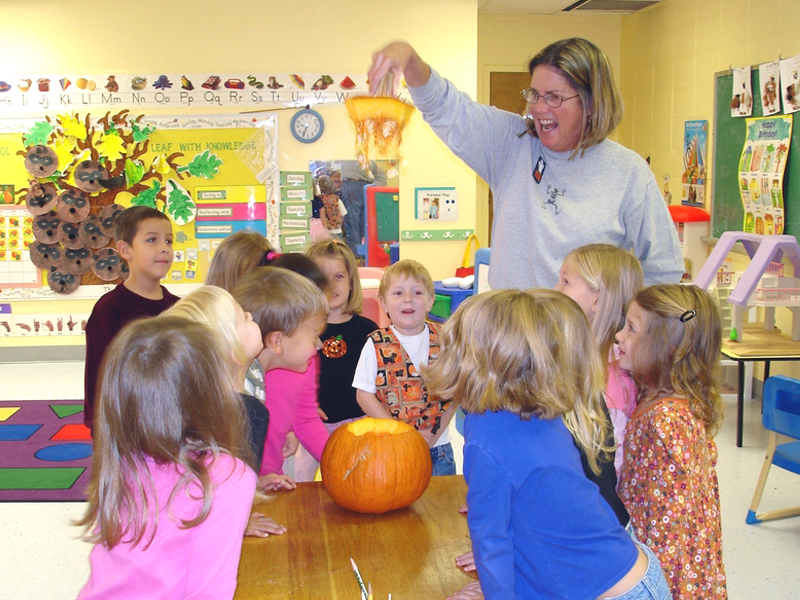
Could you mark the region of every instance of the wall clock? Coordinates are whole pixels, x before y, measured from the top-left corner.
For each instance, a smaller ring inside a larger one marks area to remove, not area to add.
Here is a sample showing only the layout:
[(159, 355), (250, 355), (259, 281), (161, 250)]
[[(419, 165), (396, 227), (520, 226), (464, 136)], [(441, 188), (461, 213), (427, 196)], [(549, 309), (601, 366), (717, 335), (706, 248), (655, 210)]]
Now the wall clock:
[(324, 121), (319, 113), (311, 109), (301, 109), (291, 118), (290, 128), (293, 135), (297, 140), (303, 143), (312, 143), (318, 140), (322, 136), (324, 129)]

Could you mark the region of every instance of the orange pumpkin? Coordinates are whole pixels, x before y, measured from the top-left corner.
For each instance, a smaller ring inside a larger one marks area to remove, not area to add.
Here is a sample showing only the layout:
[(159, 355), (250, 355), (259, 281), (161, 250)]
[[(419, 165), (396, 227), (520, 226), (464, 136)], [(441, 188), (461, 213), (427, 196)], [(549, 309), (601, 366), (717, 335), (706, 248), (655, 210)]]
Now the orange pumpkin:
[(336, 503), (353, 511), (365, 513), (381, 513), (409, 506), (423, 495), (430, 481), (432, 468), (429, 448), (423, 436), (412, 427), (404, 422), (388, 419), (365, 418), (340, 427), (331, 435), (324, 449), (320, 466), (323, 484), (327, 492)]

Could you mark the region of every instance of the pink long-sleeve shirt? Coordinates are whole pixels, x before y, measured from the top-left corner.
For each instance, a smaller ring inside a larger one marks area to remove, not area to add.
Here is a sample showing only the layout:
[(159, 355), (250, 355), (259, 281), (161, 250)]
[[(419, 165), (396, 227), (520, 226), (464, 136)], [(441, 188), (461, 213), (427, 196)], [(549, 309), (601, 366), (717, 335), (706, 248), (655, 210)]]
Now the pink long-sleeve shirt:
[(329, 435), (319, 415), (317, 398), (319, 367), (319, 357), (317, 357), (303, 374), (283, 369), (273, 369), (266, 372), (264, 377), (265, 389), (265, 403), (270, 413), (270, 417), (260, 474), (283, 473), (282, 467), (284, 460), (282, 452), (288, 431), (293, 431), (302, 445), (319, 461), (324, 447)]
[[(138, 600), (145, 599), (176, 600), (182, 599), (203, 600), (219, 600), (232, 599), (236, 589), (238, 568), (244, 531), (249, 517), (256, 486), (256, 475), (242, 461), (222, 453), (208, 470), (215, 487), (212, 508), (207, 518), (197, 526), (185, 528), (180, 525), (181, 520), (195, 517), (201, 508), (201, 493), (196, 484), (176, 494), (170, 506), (166, 505), (170, 495), (180, 479), (180, 472), (174, 464), (158, 465), (151, 459), (146, 459), (160, 508), (155, 536), (148, 547), (144, 542), (132, 547), (130, 543), (121, 543), (110, 549), (98, 543), (90, 553), (91, 573), (88, 581), (78, 596), (79, 600)], [(150, 514), (151, 524), (155, 515)]]

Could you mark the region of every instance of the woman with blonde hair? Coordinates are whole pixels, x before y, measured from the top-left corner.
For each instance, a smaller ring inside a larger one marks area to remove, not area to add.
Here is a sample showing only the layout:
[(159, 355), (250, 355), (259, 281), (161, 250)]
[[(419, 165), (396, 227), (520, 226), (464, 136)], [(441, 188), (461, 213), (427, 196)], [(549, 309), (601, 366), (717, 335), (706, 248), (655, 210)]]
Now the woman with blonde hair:
[(676, 231), (648, 163), (635, 153), (608, 139), (622, 118), (622, 105), (606, 55), (590, 41), (574, 37), (548, 45), (528, 63), (532, 84), (521, 92), (528, 104), (525, 117), (474, 102), (431, 68), (407, 42), (392, 43), (375, 54), (368, 75), (373, 94), (386, 74), (393, 71), (395, 83), (404, 77), (416, 107), (445, 144), (491, 186), (493, 197), (492, 269), (489, 276), (492, 289), (554, 287), (562, 260), (572, 249), (588, 243), (601, 242), (631, 249), (642, 263), (646, 283), (678, 283), (685, 269)]

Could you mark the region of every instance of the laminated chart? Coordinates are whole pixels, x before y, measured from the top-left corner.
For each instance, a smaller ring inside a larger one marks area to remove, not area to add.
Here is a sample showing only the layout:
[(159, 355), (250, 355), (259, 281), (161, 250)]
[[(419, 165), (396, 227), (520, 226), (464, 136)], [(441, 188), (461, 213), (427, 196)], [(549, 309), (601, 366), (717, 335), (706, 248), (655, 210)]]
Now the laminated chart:
[(792, 132), (792, 116), (775, 116), (762, 118), (747, 118), (747, 133), (739, 163), (739, 189), (745, 216), (742, 228), (744, 232), (762, 235), (779, 235), (783, 233), (785, 220), (783, 190), (783, 181)]
[(197, 211), (195, 226), (195, 238), (222, 238), (241, 230), (252, 230), (266, 236), (266, 218), (267, 212), (266, 191), (263, 186), (217, 186), (195, 188)]

